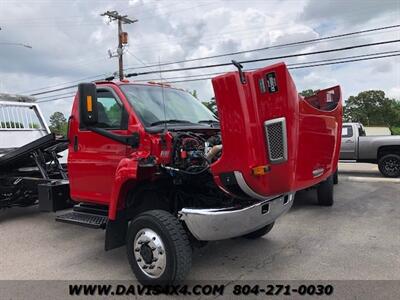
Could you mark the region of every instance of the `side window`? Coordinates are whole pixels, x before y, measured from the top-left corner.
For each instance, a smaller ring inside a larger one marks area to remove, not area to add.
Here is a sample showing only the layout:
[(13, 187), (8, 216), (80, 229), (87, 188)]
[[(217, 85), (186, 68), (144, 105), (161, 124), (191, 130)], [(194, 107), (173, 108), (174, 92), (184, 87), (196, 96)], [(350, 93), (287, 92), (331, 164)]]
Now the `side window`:
[(112, 92), (105, 90), (97, 90), (98, 108), (98, 122), (96, 125), (96, 127), (111, 129), (122, 129), (122, 108), (121, 104), (117, 101)]
[(358, 127), (359, 135), (360, 136), (366, 136), (366, 133), (363, 127), (361, 126)]
[(348, 138), (353, 136), (353, 131), (352, 126), (343, 126), (342, 131), (342, 138)]

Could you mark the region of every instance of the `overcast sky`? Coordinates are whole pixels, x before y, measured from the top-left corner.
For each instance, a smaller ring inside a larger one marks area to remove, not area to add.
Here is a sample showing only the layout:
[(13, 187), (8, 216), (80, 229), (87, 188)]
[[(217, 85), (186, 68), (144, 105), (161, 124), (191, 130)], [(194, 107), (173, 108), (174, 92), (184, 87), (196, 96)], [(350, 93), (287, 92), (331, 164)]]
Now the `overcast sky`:
[[(340, 0), (332, 1), (310, 0), (232, 0), (228, 1), (218, 0), (130, 0), (0, 0), (0, 92), (31, 94), (32, 90), (50, 87), (56, 88), (69, 85), (75, 81), (99, 75), (98, 79), (111, 74), (117, 69), (117, 60), (108, 58), (107, 51), (117, 48), (116, 25), (99, 15), (107, 10), (116, 10), (133, 18), (138, 18), (139, 22), (123, 27), (129, 34), (129, 45), (125, 54), (125, 67), (142, 67), (146, 64), (175, 61), (298, 41), (378, 27), (400, 24), (400, 0)], [(388, 96), (400, 99), (400, 57), (382, 59), (338, 65), (312, 68), (291, 71), (296, 83), (298, 90), (323, 88), (338, 84), (342, 86), (345, 98), (364, 90), (375, 89), (384, 90)], [(399, 28), (312, 44), (260, 51), (246, 54), (175, 65), (173, 67), (198, 65), (272, 56), (293, 53), (306, 52), (395, 39), (400, 39)], [(319, 55), (286, 59), (287, 64), (339, 57), (367, 54), (384, 51), (399, 50), (399, 43)], [(212, 84), (208, 81), (178, 83), (178, 86), (190, 90), (197, 90), (199, 98), (209, 100), (213, 95)], [(47, 118), (53, 111), (61, 111), (68, 117), (71, 108), (72, 98), (43, 103), (42, 108)], [(164, 77), (182, 76), (233, 70), (233, 66), (214, 69), (165, 74)], [(10, 45), (4, 43), (22, 43), (32, 46), (32, 49)], [(245, 67), (261, 67), (273, 62), (262, 62)], [(67, 94), (69, 90), (57, 92), (53, 95)], [(153, 76), (139, 78), (155, 78)]]

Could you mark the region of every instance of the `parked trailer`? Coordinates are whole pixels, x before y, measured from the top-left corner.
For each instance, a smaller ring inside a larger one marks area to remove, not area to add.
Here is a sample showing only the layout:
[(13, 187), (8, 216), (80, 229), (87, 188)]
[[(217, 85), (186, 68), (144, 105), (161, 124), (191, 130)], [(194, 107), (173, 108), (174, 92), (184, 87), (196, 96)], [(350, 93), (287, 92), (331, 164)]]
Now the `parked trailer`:
[[(319, 204), (329, 206), (333, 204), (333, 175), (336, 171), (340, 145), (342, 105), (340, 87), (336, 86), (319, 92), (316, 97), (303, 98), (299, 96), (285, 64), (280, 63), (251, 72), (242, 72), (240, 64), (234, 63), (238, 70), (212, 79), (219, 114), (218, 118), (187, 92), (162, 84), (155, 83), (141, 84), (127, 81), (117, 82), (80, 83), (73, 105), (68, 127), (68, 166), (69, 194), (58, 192), (55, 187), (67, 186), (63, 180), (65, 171), (56, 159), (62, 143), (47, 135), (8, 154), (0, 165), (0, 170), (12, 169), (12, 173), (3, 173), (3, 178), (14, 183), (27, 180), (22, 170), (24, 164), (36, 166), (32, 169), (39, 183), (39, 206), (47, 210), (55, 210), (69, 204), (69, 197), (76, 204), (72, 211), (56, 216), (57, 221), (106, 230), (105, 249), (109, 250), (126, 244), (128, 260), (137, 279), (143, 283), (173, 283), (184, 279), (191, 266), (192, 247), (210, 241), (235, 237), (258, 238), (268, 233), (274, 225), (274, 221), (290, 209), (296, 191), (313, 187), (317, 188)], [(11, 206), (9, 198), (5, 203)]]
[[(43, 197), (48, 197), (49, 191), (46, 196), (46, 186), (51, 185), (55, 187), (62, 186), (65, 191), (65, 195), (68, 199), (69, 190), (68, 189), (69, 185), (65, 168), (59, 163), (57, 153), (63, 151), (67, 148), (67, 144), (66, 140), (58, 140), (51, 132), (34, 98), (17, 95), (0, 94), (0, 209), (17, 206), (26, 206), (33, 205), (38, 203), (39, 193), (42, 190)], [(63, 199), (58, 207), (55, 202), (55, 208), (62, 208), (70, 206), (65, 204)], [(46, 206), (45, 201), (41, 201), (43, 211)]]

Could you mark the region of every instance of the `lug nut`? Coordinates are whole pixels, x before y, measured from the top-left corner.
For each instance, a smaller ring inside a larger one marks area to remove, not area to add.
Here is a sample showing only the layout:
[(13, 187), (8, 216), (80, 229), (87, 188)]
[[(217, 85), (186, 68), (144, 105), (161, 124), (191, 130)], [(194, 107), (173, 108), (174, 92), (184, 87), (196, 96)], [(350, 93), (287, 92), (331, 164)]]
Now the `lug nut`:
[(147, 269), (148, 267), (149, 266), (145, 265), (144, 264), (143, 269)]
[(148, 268), (150, 269), (154, 269), (154, 267), (156, 266), (152, 265)]
[(135, 248), (135, 251), (138, 252), (140, 251), (140, 248)]
[(139, 257), (137, 260), (137, 262), (141, 262), (142, 261)]

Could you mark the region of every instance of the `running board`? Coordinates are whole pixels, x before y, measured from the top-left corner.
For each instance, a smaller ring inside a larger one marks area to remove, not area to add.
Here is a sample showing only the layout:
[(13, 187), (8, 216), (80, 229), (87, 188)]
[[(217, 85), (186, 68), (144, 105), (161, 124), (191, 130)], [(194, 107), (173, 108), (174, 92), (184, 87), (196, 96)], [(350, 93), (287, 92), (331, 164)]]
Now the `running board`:
[(99, 229), (97, 228), (105, 229), (108, 220), (107, 216), (95, 214), (92, 214), (81, 212), (72, 211), (72, 212), (57, 216), (55, 219), (58, 222), (60, 222), (72, 224), (83, 226), (85, 227)]

